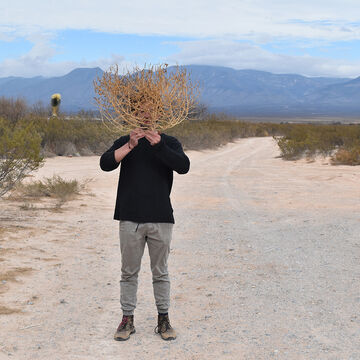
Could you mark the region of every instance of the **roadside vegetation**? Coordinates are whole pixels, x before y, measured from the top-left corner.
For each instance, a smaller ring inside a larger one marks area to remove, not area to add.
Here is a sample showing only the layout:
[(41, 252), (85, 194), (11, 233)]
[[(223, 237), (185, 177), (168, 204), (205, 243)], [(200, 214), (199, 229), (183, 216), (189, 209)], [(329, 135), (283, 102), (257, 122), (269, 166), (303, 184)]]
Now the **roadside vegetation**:
[(12, 188), (32, 171), (38, 169), (43, 163), (43, 158), (40, 153), (41, 149), (41, 137), (37, 132), (33, 124), (21, 121), (13, 123), (0, 118), (0, 197), (12, 189)]
[(26, 201), (19, 207), (23, 210), (34, 210), (38, 209), (36, 206), (29, 202), (38, 200), (42, 198), (49, 198), (55, 200), (54, 206), (50, 209), (55, 209), (59, 210), (62, 206), (66, 202), (75, 198), (79, 195), (86, 189), (86, 184), (92, 179), (88, 179), (82, 182), (75, 179), (69, 180), (64, 179), (58, 175), (54, 175), (53, 177), (45, 178), (41, 180), (24, 183), (18, 183), (14, 188), (11, 197), (12, 199)]
[(287, 124), (281, 128), (281, 136), (273, 136), (277, 143), (281, 151), (281, 155), (284, 159), (293, 160), (303, 157), (312, 158), (318, 155), (326, 156), (330, 156), (332, 164), (360, 165), (360, 124), (344, 125), (338, 124), (330, 125), (320, 124), (322, 125), (310, 124)]
[(241, 121), (224, 114), (209, 114), (201, 120), (194, 120), (182, 123), (175, 127), (168, 130), (166, 133), (176, 137), (183, 145), (184, 149), (189, 150), (199, 150), (213, 148), (220, 146), (233, 141), (239, 138), (259, 136), (260, 137), (281, 134), (281, 124), (267, 123), (257, 123)]
[[(94, 113), (82, 111), (75, 115), (69, 116), (50, 117), (51, 109), (44, 107), (40, 102), (29, 108), (24, 100), (20, 99), (13, 100), (2, 97), (0, 101), (0, 197), (9, 191), (32, 171), (42, 166), (45, 157), (58, 155), (65, 156), (100, 155), (113, 144), (114, 140), (123, 134), (114, 134), (100, 121), (96, 117)], [(170, 135), (177, 137), (181, 142), (185, 150), (197, 150), (214, 148), (243, 137), (266, 136), (272, 136), (279, 147), (281, 158), (288, 160), (293, 160), (305, 156), (309, 158), (319, 155), (330, 156), (332, 164), (360, 165), (360, 125), (342, 125), (274, 123), (243, 121), (224, 114), (209, 114), (204, 107), (200, 107), (198, 113), (190, 121), (184, 122), (166, 131)], [(45, 184), (36, 184), (37, 188), (43, 190), (51, 185), (49, 181)], [(63, 187), (62, 191), (65, 197), (66, 191)], [(58, 177), (58, 187), (61, 181)]]

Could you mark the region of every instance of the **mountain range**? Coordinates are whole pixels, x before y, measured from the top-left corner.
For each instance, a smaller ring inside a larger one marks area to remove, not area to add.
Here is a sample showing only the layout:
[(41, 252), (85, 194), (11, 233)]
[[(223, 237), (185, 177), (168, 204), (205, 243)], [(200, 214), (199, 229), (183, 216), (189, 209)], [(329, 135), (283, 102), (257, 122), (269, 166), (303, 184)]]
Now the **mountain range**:
[[(318, 116), (356, 116), (360, 115), (360, 77), (353, 79), (346, 78), (316, 77), (307, 77), (295, 74), (275, 74), (268, 72), (253, 70), (236, 70), (224, 67), (199, 65), (189, 65), (185, 66), (192, 80), (199, 81), (201, 92), (200, 101), (211, 111), (220, 111), (239, 116)], [(60, 93), (62, 97), (61, 110), (69, 112), (75, 112), (81, 110), (97, 110), (94, 99), (93, 80), (102, 75), (103, 70), (96, 68), (78, 68), (63, 76), (46, 78), (41, 76), (31, 78), (13, 77), (0, 78), (0, 96), (25, 98), (30, 105), (40, 101), (48, 105), (52, 93)], [(174, 67), (169, 67), (168, 71), (173, 71)]]

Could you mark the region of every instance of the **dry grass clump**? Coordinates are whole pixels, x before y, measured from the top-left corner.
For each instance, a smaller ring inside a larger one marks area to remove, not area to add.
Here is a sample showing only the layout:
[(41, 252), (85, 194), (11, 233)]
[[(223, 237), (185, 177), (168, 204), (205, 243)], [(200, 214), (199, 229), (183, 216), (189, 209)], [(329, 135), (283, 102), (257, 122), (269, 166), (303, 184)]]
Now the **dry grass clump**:
[[(123, 76), (119, 75), (117, 65), (113, 66), (94, 82), (95, 91), (97, 95), (95, 99), (105, 125), (115, 132), (120, 133), (128, 133), (137, 128), (143, 128), (162, 131), (173, 127), (187, 119), (188, 115), (195, 107), (197, 98), (199, 94), (198, 85), (191, 82), (189, 75), (185, 68), (177, 66), (174, 71), (168, 71), (166, 64), (142, 69), (137, 66), (132, 73), (128, 71)], [(146, 120), (143, 119), (146, 113)]]
[(21, 312), (21, 310), (9, 308), (5, 306), (0, 305), (0, 315), (7, 315), (15, 313), (17, 313)]
[[(92, 180), (88, 179), (80, 183), (77, 179), (67, 180), (62, 178), (58, 175), (54, 175), (53, 177), (45, 178), (42, 180), (34, 181), (26, 184), (22, 183), (17, 186), (15, 191), (18, 196), (21, 195), (21, 196), (33, 199), (45, 197), (55, 198), (57, 200), (56, 207), (61, 207), (65, 202), (70, 200), (81, 193), (81, 191), (85, 190), (87, 183)], [(27, 202), (22, 205), (22, 210), (30, 210), (37, 208)]]
[(62, 197), (67, 198), (74, 194), (78, 194), (80, 191), (80, 183), (76, 180), (66, 180), (55, 174), (52, 178), (45, 178), (42, 180), (34, 181), (30, 183), (21, 185), (21, 190), (24, 196), (35, 198), (38, 197)]
[(350, 149), (339, 149), (331, 158), (331, 163), (335, 165), (339, 164), (352, 165), (360, 165), (360, 146), (354, 147)]

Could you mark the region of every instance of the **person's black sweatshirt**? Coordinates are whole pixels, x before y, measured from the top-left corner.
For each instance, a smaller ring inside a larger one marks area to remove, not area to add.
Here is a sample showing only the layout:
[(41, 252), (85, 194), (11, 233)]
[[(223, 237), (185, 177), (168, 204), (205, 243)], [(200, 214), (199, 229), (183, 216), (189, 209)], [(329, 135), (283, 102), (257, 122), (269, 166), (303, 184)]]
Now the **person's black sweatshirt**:
[[(190, 163), (189, 159), (185, 154), (180, 143), (176, 138), (162, 133), (161, 140), (158, 144), (152, 146), (146, 138), (139, 139), (137, 146), (122, 159), (117, 192), (117, 196), (114, 215), (114, 220), (127, 220), (140, 223), (149, 222), (165, 222), (174, 223), (173, 210), (171, 205), (170, 196), (173, 180), (173, 170), (180, 174), (184, 174), (189, 171)], [(100, 166), (103, 171), (111, 171), (117, 168), (120, 164), (115, 159), (114, 151), (119, 148), (129, 141), (129, 135), (118, 138), (114, 143), (100, 158)]]

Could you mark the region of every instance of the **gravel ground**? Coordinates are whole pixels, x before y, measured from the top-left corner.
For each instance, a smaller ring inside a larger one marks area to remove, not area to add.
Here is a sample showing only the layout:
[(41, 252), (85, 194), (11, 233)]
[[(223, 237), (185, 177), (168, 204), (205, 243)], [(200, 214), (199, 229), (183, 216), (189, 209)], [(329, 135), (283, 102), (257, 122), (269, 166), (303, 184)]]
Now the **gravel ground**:
[(9, 230), (0, 234), (0, 273), (29, 266), (32, 270), (0, 285), (0, 304), (22, 312), (1, 316), (0, 359), (253, 359), (360, 360), (360, 266), (359, 167), (331, 166), (325, 158), (309, 163), (304, 160), (288, 162), (279, 158), (277, 146), (271, 137), (242, 139), (215, 151), (188, 152), (192, 167), (188, 175), (175, 175), (172, 199), (176, 221), (169, 263), (171, 279), (171, 298), (170, 319), (178, 334), (176, 341), (165, 342), (153, 332), (156, 322), (156, 310), (153, 298), (148, 254), (145, 250), (139, 282), (138, 305), (135, 314), (136, 333), (126, 342), (114, 342), (113, 334), (121, 318), (119, 299), (120, 261), (117, 221), (112, 220), (118, 171), (104, 173), (98, 167), (98, 157), (48, 159), (45, 166), (36, 173), (37, 179), (55, 173), (67, 178), (94, 178), (89, 185), (92, 193), (68, 203), (60, 213), (40, 209), (21, 211), (18, 202), (4, 201), (0, 203), (1, 226)]

